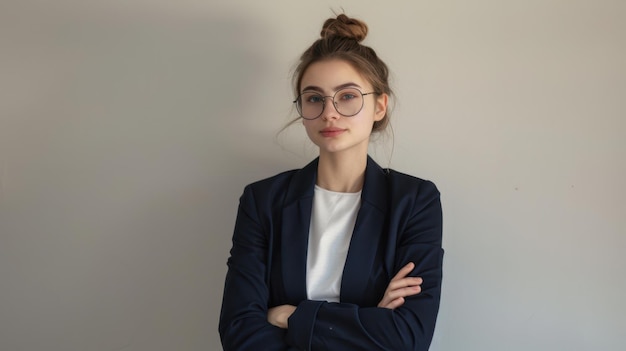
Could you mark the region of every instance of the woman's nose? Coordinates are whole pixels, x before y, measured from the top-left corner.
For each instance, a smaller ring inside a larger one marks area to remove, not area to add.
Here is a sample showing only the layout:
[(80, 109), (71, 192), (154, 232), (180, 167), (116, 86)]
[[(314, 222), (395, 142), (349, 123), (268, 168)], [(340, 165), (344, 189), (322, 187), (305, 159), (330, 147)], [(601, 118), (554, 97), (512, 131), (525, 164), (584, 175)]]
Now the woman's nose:
[(324, 101), (323, 109), (322, 113), (321, 118), (325, 120), (338, 119), (340, 116), (336, 108), (335, 102), (334, 101), (332, 97), (326, 97)]

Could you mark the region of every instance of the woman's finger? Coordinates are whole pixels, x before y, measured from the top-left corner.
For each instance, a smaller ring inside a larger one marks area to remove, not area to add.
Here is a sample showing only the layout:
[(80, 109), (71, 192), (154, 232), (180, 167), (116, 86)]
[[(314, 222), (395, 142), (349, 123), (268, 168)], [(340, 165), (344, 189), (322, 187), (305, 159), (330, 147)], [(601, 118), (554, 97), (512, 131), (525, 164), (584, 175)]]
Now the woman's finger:
[(405, 277), (415, 268), (415, 264), (412, 262), (410, 262), (407, 264), (399, 270), (399, 271), (392, 279), (392, 281), (401, 279)]
[(418, 286), (422, 284), (422, 278), (418, 277), (407, 277), (400, 280), (392, 281), (389, 284), (387, 290), (393, 290), (405, 287), (414, 286)]
[(390, 291), (386, 293), (385, 298), (386, 301), (394, 300), (400, 297), (405, 297), (414, 295), (422, 291), (420, 286), (410, 286), (412, 287), (407, 287)]
[(384, 307), (392, 310), (399, 307), (403, 305), (405, 301), (404, 298), (400, 297), (390, 302), (385, 306)]
[[(412, 286), (410, 287), (405, 287), (405, 288), (388, 291), (385, 294), (383, 298), (379, 303), (378, 307), (385, 307), (397, 300), (400, 299), (404, 299), (405, 297), (415, 295), (421, 292), (421, 286)], [(402, 303), (405, 301), (403, 300)]]

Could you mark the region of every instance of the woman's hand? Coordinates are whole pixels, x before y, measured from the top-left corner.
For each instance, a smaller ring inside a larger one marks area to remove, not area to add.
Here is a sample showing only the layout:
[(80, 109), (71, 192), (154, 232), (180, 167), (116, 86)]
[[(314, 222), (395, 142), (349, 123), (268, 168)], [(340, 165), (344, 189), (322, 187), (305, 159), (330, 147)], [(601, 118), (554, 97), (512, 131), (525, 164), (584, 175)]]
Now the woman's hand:
[(387, 308), (392, 310), (404, 304), (404, 297), (415, 295), (421, 292), (422, 279), (418, 277), (406, 277), (415, 267), (414, 262), (410, 262), (402, 268), (394, 277), (389, 284), (381, 301), (379, 302), (378, 307)]
[(269, 309), (267, 318), (269, 323), (280, 328), (287, 329), (288, 327), (288, 319), (294, 311), (295, 311), (296, 307), (292, 305), (280, 305)]

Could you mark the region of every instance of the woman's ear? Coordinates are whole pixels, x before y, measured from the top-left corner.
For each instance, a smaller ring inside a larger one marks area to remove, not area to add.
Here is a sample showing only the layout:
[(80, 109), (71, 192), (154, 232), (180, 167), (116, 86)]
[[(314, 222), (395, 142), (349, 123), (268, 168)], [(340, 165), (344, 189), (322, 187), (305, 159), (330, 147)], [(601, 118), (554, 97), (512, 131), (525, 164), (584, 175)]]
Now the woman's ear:
[(379, 95), (376, 99), (375, 108), (375, 121), (379, 121), (383, 119), (386, 114), (387, 110), (388, 102), (389, 98), (387, 94), (385, 93), (384, 93)]

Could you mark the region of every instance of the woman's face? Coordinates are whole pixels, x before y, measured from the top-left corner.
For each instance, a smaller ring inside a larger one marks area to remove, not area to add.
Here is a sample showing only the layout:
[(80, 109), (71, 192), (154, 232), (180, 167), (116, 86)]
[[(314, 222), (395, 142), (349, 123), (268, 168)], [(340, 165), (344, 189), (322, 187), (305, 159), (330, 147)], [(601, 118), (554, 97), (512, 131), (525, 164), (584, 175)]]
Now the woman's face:
[[(355, 98), (352, 94), (345, 94), (343, 88), (355, 88), (364, 94), (373, 92), (372, 86), (352, 65), (345, 61), (337, 59), (314, 62), (306, 70), (302, 78), (300, 86), (300, 93), (311, 92), (326, 96), (323, 111), (319, 117), (311, 120), (303, 119), (303, 123), (309, 137), (320, 149), (320, 154), (353, 151), (367, 153), (368, 144), (374, 122), (380, 120), (385, 116), (388, 98), (386, 94), (379, 95), (373, 94), (363, 95), (363, 108), (355, 115), (348, 117), (341, 115), (333, 105), (332, 100), (333, 95), (340, 111), (345, 114), (346, 110), (342, 109), (342, 106), (348, 106), (350, 99)], [(306, 100), (321, 103), (318, 95)], [(361, 100), (360, 94), (355, 97)], [(342, 91), (335, 96), (338, 90)]]

